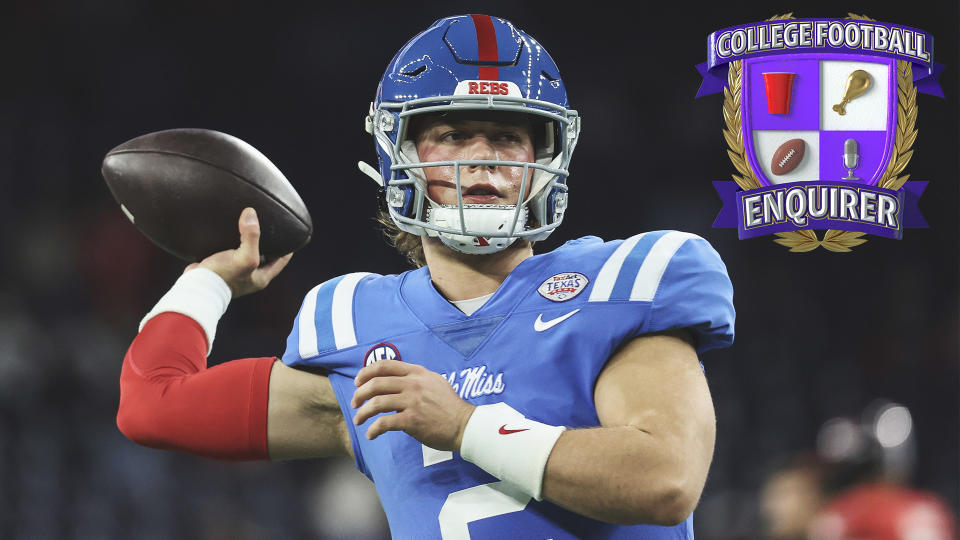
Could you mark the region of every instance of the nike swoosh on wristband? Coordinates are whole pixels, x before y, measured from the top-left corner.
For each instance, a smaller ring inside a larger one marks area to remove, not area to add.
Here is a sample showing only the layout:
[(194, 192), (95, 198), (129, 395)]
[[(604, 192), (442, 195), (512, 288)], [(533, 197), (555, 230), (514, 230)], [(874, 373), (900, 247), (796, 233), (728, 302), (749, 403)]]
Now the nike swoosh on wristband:
[(506, 425), (504, 423), (499, 429), (499, 433), (503, 435), (525, 431), (530, 429), (531, 428), (515, 429), (506, 429)]
[(534, 323), (534, 329), (538, 332), (542, 332), (564, 321), (580, 311), (580, 307), (566, 314), (548, 321), (542, 321), (542, 313), (538, 315), (537, 319)]

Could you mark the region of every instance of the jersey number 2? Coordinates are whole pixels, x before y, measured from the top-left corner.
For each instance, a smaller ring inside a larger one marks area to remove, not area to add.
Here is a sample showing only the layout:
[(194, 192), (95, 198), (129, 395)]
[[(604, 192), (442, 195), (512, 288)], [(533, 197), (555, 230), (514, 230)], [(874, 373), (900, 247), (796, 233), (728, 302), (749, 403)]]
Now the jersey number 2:
[[(531, 500), (530, 496), (503, 482), (499, 481), (460, 490), (449, 494), (441, 508), (438, 518), (442, 540), (470, 540), (468, 524), (478, 520), (523, 510)], [(424, 463), (425, 467), (453, 459), (452, 452), (438, 450), (422, 445)]]

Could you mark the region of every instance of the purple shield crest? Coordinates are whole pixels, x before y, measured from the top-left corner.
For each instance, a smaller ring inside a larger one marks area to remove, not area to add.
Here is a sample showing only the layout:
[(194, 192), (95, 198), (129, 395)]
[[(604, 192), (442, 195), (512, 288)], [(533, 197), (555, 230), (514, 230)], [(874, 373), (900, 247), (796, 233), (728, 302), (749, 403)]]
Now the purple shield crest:
[[(927, 182), (908, 182), (903, 170), (910, 159), (916, 134), (917, 91), (942, 95), (935, 79), (943, 67), (932, 62), (932, 36), (920, 30), (852, 15), (850, 19), (794, 19), (787, 15), (761, 22), (721, 29), (708, 37), (708, 62), (697, 67), (705, 79), (697, 96), (723, 90), (728, 154), (738, 173), (734, 182), (713, 182), (725, 204), (713, 226), (737, 228), (740, 239), (772, 234), (793, 251), (809, 251), (820, 246), (833, 251), (845, 251), (866, 241), (865, 233), (900, 239), (903, 227), (926, 227), (915, 205)], [(813, 230), (828, 229), (821, 240)]]

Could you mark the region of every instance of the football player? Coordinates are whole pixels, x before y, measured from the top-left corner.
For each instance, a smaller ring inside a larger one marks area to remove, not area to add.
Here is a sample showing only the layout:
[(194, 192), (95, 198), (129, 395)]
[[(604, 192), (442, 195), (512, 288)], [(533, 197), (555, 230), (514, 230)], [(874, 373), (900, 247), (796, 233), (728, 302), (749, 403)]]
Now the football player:
[(380, 184), (394, 243), (420, 268), (397, 275), (349, 274), (320, 283), (305, 295), (282, 358), (243, 358), (206, 369), (217, 323), (232, 298), (262, 289), (287, 263), (289, 256), (259, 268), (259, 226), (252, 208), (244, 211), (239, 222), (241, 245), (192, 265), (146, 317), (123, 362), (118, 427), (140, 444), (225, 459), (284, 459), (346, 455), (375, 483), (394, 538), (693, 538), (692, 513), (704, 485), (714, 446), (716, 417), (697, 352), (732, 344), (734, 319), (731, 285), (721, 259), (705, 240), (686, 232), (656, 231), (607, 242), (593, 236), (575, 239), (550, 252), (534, 255), (532, 246), (560, 225), (567, 207), (567, 170), (580, 133), (580, 116), (569, 107), (562, 77), (542, 45), (507, 21), (482, 14), (443, 18), (409, 41), (388, 65), (365, 123), (376, 144), (380, 167), (360, 166)]

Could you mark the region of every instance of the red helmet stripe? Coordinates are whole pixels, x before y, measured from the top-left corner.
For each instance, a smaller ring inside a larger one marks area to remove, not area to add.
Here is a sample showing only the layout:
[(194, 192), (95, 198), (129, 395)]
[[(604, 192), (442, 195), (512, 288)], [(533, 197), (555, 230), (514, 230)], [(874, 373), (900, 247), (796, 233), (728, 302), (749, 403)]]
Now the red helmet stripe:
[[(471, 14), (474, 24), (477, 36), (479, 60), (482, 62), (496, 62), (499, 60), (498, 55), (498, 50), (495, 27), (490, 16), (481, 14)], [(479, 69), (478, 79), (483, 80), (499, 80), (499, 73), (497, 67), (480, 66)]]

